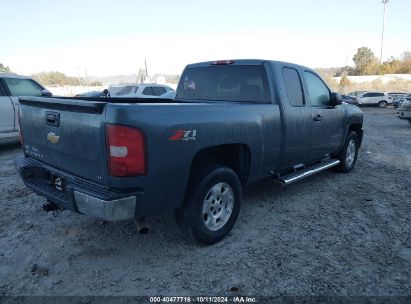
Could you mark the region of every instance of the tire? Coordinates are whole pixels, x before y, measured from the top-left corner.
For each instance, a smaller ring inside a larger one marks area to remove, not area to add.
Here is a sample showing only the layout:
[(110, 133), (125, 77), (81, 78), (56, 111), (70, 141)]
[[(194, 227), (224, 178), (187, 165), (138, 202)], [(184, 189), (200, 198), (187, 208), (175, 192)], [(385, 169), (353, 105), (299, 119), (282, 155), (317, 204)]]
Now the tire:
[(336, 170), (340, 172), (345, 173), (351, 172), (354, 168), (357, 159), (359, 146), (359, 139), (357, 133), (351, 131), (348, 135), (341, 151), (337, 156), (338, 157), (336, 158), (340, 160), (340, 164), (336, 167)]
[(411, 119), (408, 119), (408, 123), (411, 124)]
[(379, 100), (378, 106), (381, 108), (385, 108), (387, 106), (387, 102), (383, 100), (381, 100), (380, 102)]
[(211, 165), (195, 171), (192, 177), (185, 200), (182, 206), (175, 211), (175, 217), (178, 225), (183, 232), (192, 240), (201, 244), (210, 245), (218, 242), (224, 238), (230, 231), (233, 227), (238, 217), (240, 209), (242, 197), (242, 189), (240, 179), (231, 168)]

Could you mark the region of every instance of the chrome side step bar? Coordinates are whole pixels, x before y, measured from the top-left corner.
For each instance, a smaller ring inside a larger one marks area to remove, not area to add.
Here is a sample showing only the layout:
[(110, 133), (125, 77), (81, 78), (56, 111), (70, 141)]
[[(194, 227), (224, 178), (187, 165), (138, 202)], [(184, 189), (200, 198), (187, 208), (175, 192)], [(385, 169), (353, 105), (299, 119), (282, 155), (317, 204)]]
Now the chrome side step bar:
[(339, 164), (340, 164), (340, 160), (332, 159), (325, 161), (315, 165), (305, 168), (300, 171), (283, 176), (276, 178), (275, 181), (285, 186), (293, 183), (300, 180), (313, 175), (322, 171), (326, 170)]

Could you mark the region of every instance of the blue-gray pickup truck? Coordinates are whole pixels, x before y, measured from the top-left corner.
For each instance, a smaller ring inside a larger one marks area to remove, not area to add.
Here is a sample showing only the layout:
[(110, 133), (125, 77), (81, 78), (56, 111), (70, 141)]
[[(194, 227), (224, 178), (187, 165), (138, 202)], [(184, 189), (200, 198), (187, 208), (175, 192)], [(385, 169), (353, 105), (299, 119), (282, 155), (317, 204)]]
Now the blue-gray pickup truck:
[(180, 227), (198, 243), (211, 244), (221, 240), (232, 228), (239, 214), (242, 197), (242, 189), (246, 184), (268, 177), (281, 184), (286, 185), (332, 167), (342, 172), (350, 172), (354, 167), (363, 135), (363, 115), (358, 107), (342, 102), (340, 95), (332, 92), (320, 77), (311, 69), (286, 62), (259, 60), (230, 60), (189, 64), (183, 72), (174, 99), (64, 98), (20, 97), (20, 121), (24, 155), (17, 157), (14, 163), (27, 187), (48, 199), (47, 210), (64, 209), (106, 220), (119, 220), (134, 219), (172, 210)]

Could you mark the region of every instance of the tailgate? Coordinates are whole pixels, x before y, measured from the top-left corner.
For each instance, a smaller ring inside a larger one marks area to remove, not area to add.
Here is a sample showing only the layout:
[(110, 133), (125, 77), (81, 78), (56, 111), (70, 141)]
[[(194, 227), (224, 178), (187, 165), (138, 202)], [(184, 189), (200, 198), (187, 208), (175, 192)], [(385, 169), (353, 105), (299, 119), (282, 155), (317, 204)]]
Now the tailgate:
[(107, 184), (107, 168), (105, 134), (105, 126), (103, 122), (103, 115), (106, 103), (100, 102), (71, 99), (24, 97), (19, 99), (21, 105), (20, 112), (20, 124), (23, 138), (25, 154), (51, 166), (86, 179)]

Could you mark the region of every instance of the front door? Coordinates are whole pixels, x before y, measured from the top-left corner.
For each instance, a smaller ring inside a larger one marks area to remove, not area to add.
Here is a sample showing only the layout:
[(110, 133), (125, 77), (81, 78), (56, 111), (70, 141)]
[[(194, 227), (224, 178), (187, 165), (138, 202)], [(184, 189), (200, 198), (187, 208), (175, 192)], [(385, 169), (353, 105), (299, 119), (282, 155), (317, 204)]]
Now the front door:
[(325, 156), (334, 152), (338, 149), (342, 141), (344, 133), (343, 116), (342, 106), (333, 107), (330, 105), (331, 97), (331, 93), (329, 89), (321, 79), (317, 75), (310, 71), (304, 71), (304, 78), (307, 89), (308, 97), (312, 113), (313, 128), (312, 129), (312, 144), (310, 156), (311, 160), (318, 160)]
[(12, 101), (10, 97), (6, 96), (6, 92), (3, 86), (3, 84), (1, 80), (0, 81), (0, 133), (13, 132), (15, 127), (15, 112), (14, 107)]

